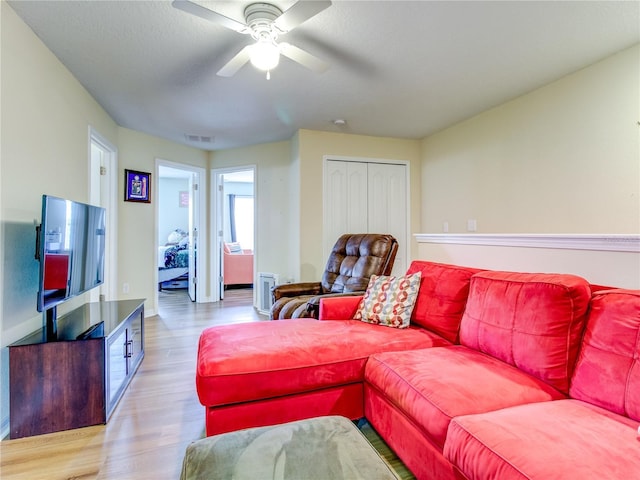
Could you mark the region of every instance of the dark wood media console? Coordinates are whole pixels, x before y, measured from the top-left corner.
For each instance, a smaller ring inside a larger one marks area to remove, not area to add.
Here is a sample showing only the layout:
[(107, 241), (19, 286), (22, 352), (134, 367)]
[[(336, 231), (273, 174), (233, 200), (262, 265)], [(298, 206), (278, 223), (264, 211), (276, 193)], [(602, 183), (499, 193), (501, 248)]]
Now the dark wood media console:
[(106, 423), (144, 357), (144, 299), (88, 303), (58, 318), (57, 341), (48, 341), (44, 327), (36, 331), (9, 346), (10, 414), (10, 438), (17, 438)]

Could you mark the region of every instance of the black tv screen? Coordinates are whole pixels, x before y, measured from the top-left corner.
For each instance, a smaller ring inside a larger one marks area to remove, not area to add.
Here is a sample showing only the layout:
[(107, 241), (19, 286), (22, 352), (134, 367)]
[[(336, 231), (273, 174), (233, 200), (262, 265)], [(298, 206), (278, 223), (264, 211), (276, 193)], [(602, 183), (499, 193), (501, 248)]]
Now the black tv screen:
[(71, 298), (81, 294), (103, 283), (104, 279), (105, 229), (106, 210), (99, 207), (47, 195), (42, 196), (42, 223), (39, 230), (37, 245), (37, 255), (40, 261), (39, 289), (37, 304), (38, 312), (46, 311)]

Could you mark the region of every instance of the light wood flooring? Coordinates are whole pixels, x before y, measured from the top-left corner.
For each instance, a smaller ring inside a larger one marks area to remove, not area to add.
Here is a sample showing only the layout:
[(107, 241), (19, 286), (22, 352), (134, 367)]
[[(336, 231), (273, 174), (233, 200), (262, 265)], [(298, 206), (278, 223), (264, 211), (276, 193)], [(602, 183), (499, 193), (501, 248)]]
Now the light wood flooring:
[(240, 290), (227, 290), (224, 301), (208, 304), (196, 304), (189, 301), (184, 290), (165, 291), (160, 293), (161, 297), (158, 315), (145, 319), (145, 358), (107, 425), (103, 425), (21, 439), (0, 441), (0, 477), (5, 480), (111, 479), (115, 480), (178, 479), (184, 452), (188, 444), (204, 435), (204, 410), (198, 401), (195, 389), (195, 370), (197, 343), (201, 331), (211, 325), (267, 320), (266, 316), (259, 315), (252, 307), (252, 289)]

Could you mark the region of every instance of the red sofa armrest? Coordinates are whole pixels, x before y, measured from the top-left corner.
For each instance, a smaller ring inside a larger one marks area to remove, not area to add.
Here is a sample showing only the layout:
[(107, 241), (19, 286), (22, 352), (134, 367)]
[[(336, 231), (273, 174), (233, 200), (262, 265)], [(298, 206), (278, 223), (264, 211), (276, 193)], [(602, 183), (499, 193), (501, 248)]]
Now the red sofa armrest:
[(350, 296), (330, 297), (322, 298), (320, 299), (319, 320), (347, 320), (353, 318), (362, 299), (362, 295), (357, 296)]

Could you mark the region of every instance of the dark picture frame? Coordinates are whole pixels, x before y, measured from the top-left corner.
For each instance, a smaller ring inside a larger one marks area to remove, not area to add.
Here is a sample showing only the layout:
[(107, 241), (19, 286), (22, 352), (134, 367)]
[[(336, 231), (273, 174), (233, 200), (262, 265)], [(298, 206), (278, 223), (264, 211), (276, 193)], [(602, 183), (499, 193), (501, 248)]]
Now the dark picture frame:
[(123, 200), (133, 202), (151, 203), (151, 173), (125, 169), (125, 186), (124, 190), (125, 196)]

